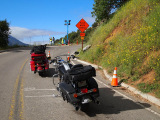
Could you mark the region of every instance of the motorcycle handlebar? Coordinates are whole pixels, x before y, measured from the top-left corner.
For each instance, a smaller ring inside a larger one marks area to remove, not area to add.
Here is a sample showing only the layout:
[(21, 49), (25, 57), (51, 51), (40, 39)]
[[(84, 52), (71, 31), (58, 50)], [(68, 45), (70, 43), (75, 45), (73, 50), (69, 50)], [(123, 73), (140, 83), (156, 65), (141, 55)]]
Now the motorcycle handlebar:
[(54, 59), (52, 60), (51, 60), (50, 64), (55, 62), (57, 60)]
[[(60, 55), (55, 57), (55, 59), (51, 60), (50, 64), (56, 62), (58, 63), (62, 60), (64, 60), (60, 57), (61, 56), (69, 56), (67, 55)], [(74, 55), (70, 55), (69, 57), (73, 59), (75, 58), (79, 58)]]

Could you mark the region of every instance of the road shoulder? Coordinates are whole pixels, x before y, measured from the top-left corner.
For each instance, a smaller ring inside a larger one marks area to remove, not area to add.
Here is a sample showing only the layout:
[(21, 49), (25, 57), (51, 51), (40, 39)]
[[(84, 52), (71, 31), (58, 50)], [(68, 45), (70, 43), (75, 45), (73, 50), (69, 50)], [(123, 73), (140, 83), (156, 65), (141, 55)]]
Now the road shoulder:
[[(121, 83), (121, 86), (124, 87), (135, 94), (136, 95), (140, 96), (141, 97), (147, 101), (148, 101), (153, 104), (159, 107), (160, 107), (160, 99), (157, 98), (148, 94), (144, 93), (143, 93), (135, 88), (134, 88), (131, 86), (127, 84), (123, 83)], [(76, 58), (75, 60), (81, 63), (88, 65), (92, 65), (92, 66), (96, 68), (94, 69), (98, 69), (98, 68), (102, 69), (105, 76), (109, 81), (112, 81), (112, 76), (107, 73), (107, 71), (100, 66), (93, 64), (80, 60)]]

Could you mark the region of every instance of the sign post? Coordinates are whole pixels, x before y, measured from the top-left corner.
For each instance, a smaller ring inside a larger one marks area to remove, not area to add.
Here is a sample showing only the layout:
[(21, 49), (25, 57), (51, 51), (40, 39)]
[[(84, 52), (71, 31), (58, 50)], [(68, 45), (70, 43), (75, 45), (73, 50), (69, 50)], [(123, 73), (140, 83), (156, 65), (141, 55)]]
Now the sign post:
[(83, 33), (80, 33), (81, 38), (82, 42), (82, 52), (83, 50), (83, 42), (85, 34), (84, 32), (89, 26), (87, 22), (82, 18), (76, 25), (76, 27)]

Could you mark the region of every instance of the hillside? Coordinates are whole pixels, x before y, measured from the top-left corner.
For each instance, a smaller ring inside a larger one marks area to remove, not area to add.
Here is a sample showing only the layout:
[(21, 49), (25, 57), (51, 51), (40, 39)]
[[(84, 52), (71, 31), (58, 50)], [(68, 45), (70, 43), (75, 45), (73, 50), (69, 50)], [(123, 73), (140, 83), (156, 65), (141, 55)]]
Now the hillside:
[(8, 45), (11, 46), (16, 45), (23, 46), (27, 46), (29, 44), (26, 44), (20, 41), (12, 36), (9, 36), (9, 40), (8, 38), (9, 42)]
[(109, 73), (113, 74), (114, 67), (118, 67), (118, 75), (119, 79), (139, 89), (143, 92), (152, 94), (160, 98), (160, 21), (159, 23), (160, 17), (160, 0), (131, 0), (119, 9), (117, 10), (112, 19), (110, 19), (107, 23), (100, 26), (95, 30), (89, 39), (88, 45), (89, 44), (93, 45), (89, 50), (85, 52), (80, 54), (80, 58), (89, 62), (97, 64), (103, 66)]

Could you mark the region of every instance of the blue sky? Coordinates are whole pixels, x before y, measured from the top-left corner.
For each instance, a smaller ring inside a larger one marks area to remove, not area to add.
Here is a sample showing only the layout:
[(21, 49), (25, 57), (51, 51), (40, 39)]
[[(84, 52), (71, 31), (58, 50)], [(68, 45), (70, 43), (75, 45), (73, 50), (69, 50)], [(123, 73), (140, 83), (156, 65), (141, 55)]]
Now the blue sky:
[(95, 19), (95, 18), (91, 17), (91, 13), (94, 1), (95, 0), (0, 0), (1, 5), (0, 6), (0, 20), (8, 19), (7, 20), (10, 25), (11, 31), (11, 35), (16, 38), (26, 43), (41, 43), (41, 44), (45, 43), (49, 43), (49, 37), (53, 37), (53, 36), (57, 39), (66, 35), (67, 33), (67, 26), (64, 25), (64, 20), (71, 20), (71, 24), (69, 27), (69, 32), (76, 31), (77, 31), (77, 27), (75, 25), (83, 18), (90, 26), (94, 23)]

